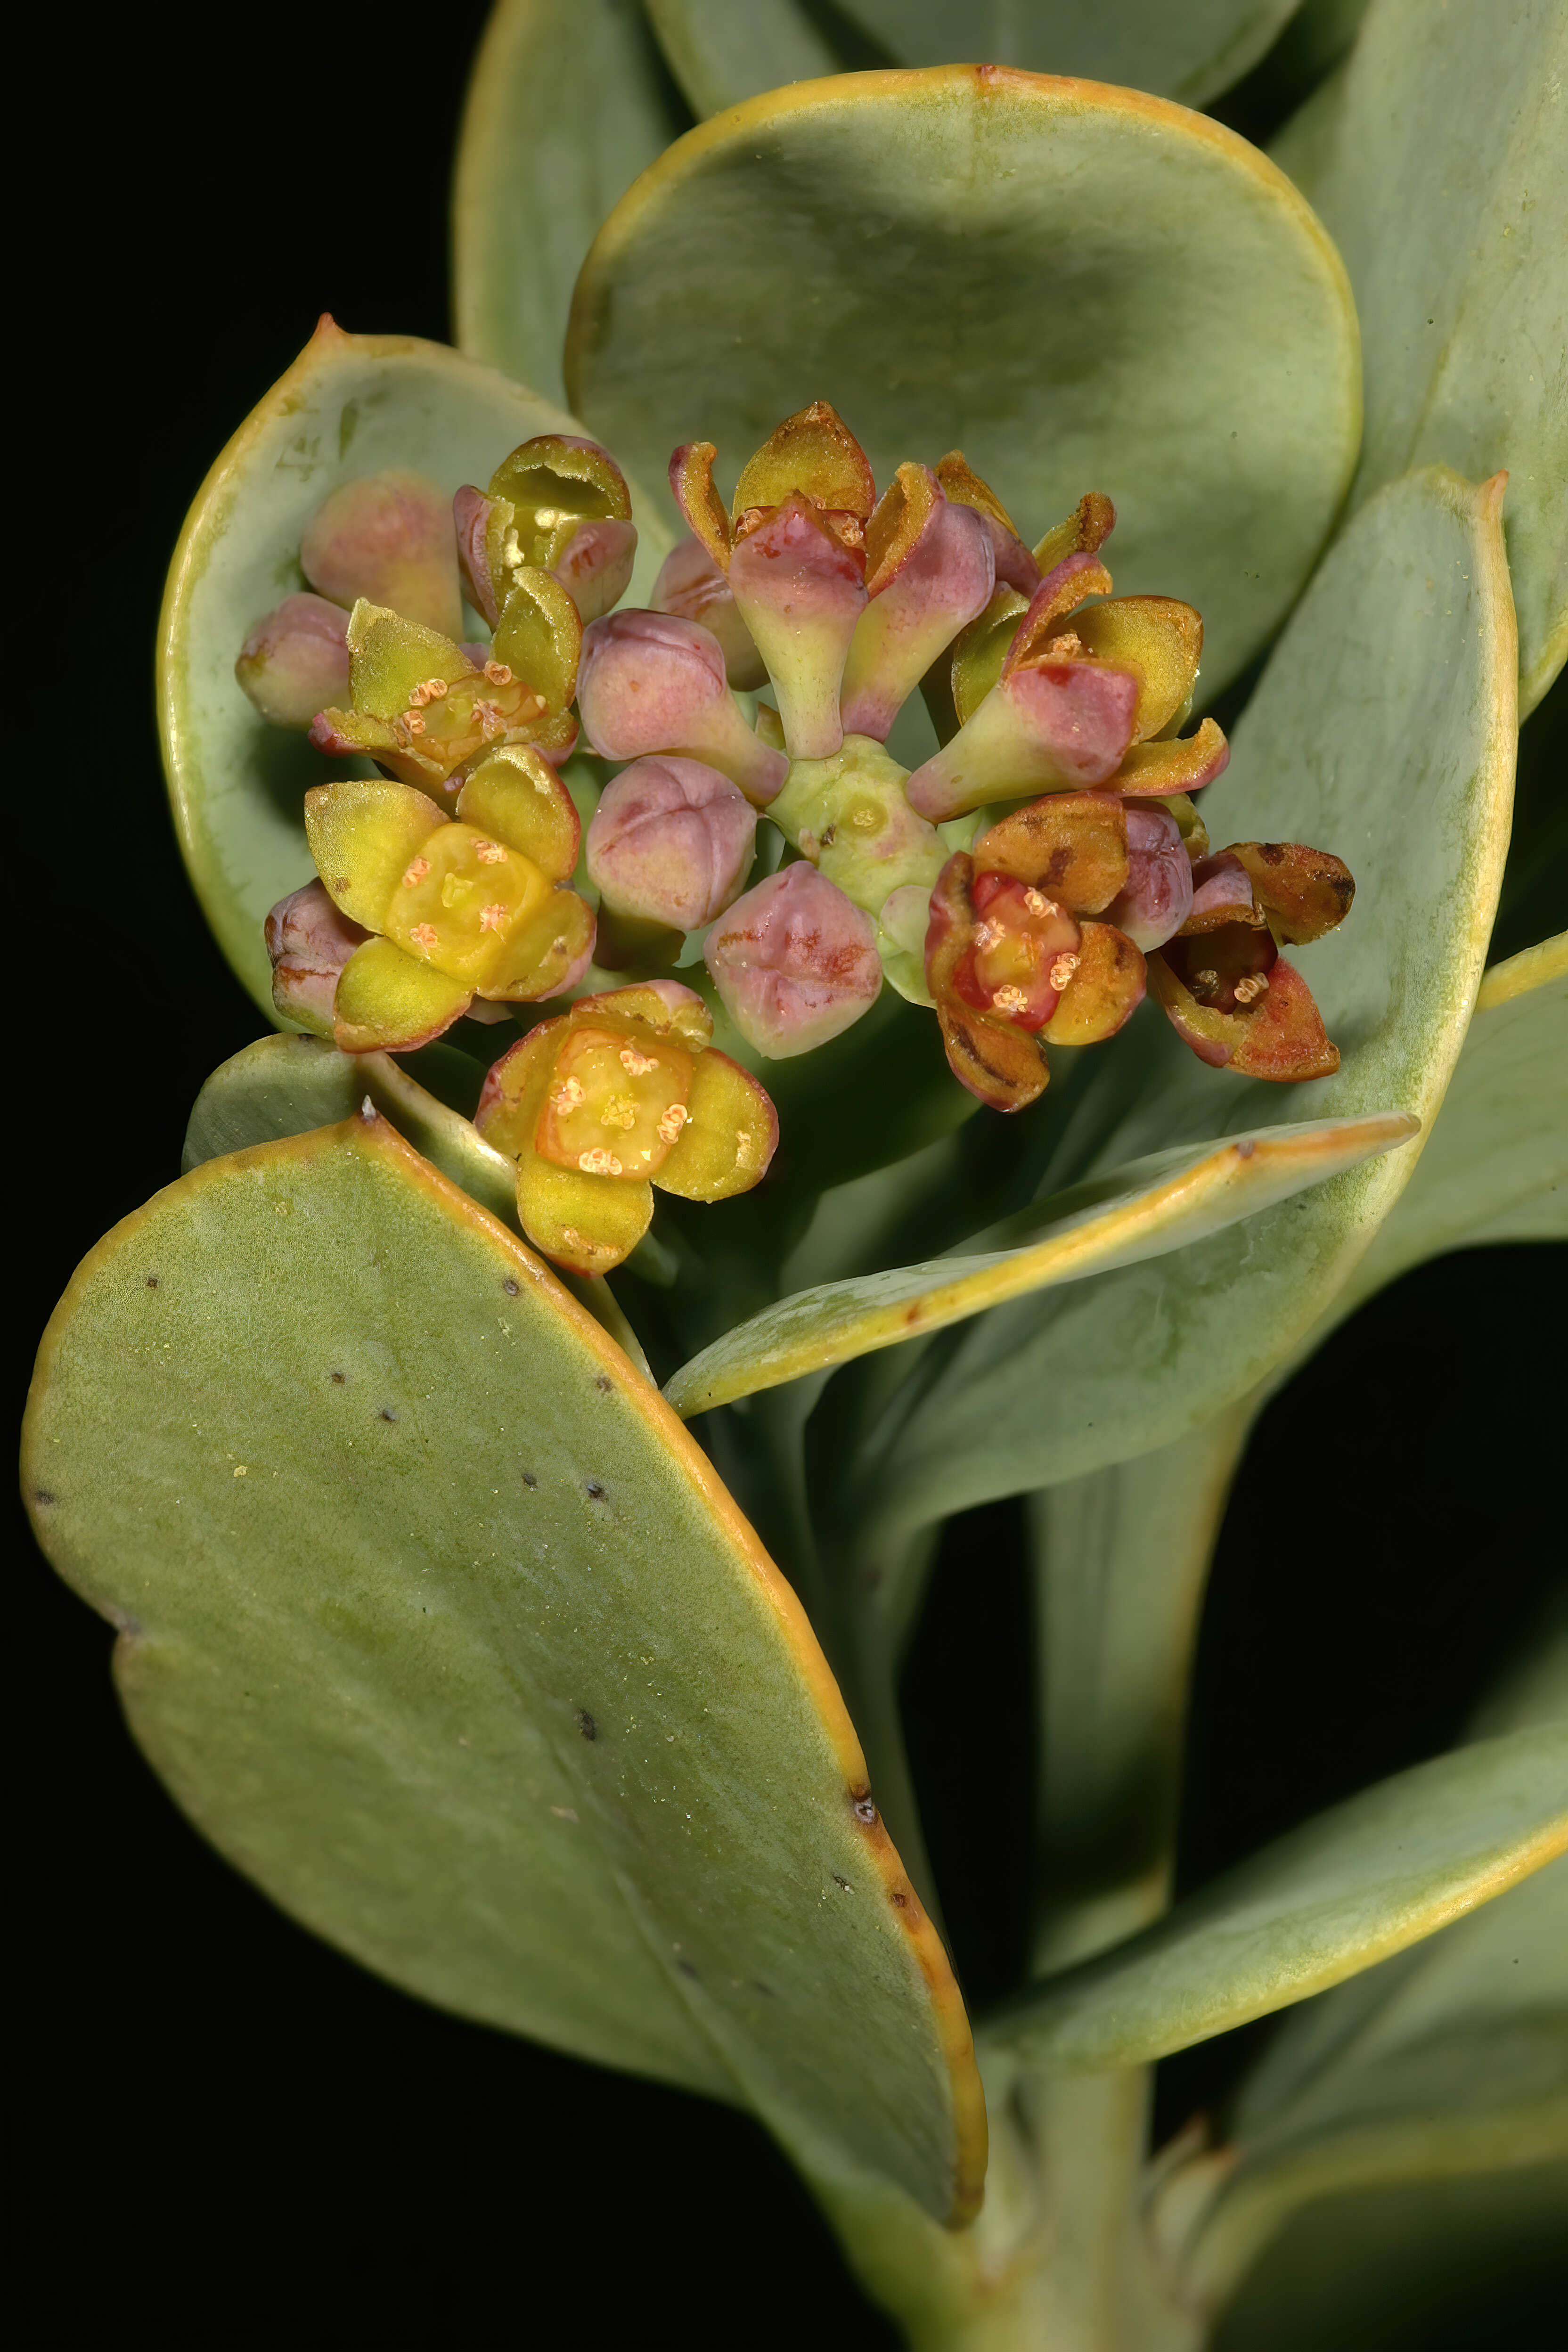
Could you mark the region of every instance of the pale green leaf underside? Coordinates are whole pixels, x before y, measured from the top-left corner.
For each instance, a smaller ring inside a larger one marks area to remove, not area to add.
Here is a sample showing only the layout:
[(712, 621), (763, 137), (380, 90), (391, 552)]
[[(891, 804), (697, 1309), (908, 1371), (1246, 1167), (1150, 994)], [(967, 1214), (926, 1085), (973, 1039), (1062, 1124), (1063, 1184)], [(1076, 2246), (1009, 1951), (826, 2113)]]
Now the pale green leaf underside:
[(1378, 1785), (1292, 1832), (1184, 1903), (1144, 1934), (1018, 1999), (987, 2031), (1029, 2061), (1080, 2071), (1143, 2063), (1282, 2007), (1358, 1972), (1483, 1903), (1568, 1847), (1568, 1727), (1549, 1724), (1470, 1745)]
[(957, 1990), (879, 1824), (858, 1820), (859, 1748), (802, 1612), (680, 1426), (530, 1254), (374, 1118), (215, 1160), (164, 1192), (99, 1245), (49, 1325), (28, 1413), (24, 1475), (43, 1542), (67, 1580), (122, 1628), (117, 1678), (138, 1740), (204, 1834), (289, 1911), (370, 1967), (442, 2005), (593, 2057), (746, 2103), (819, 2169), (890, 2179), (939, 2218), (973, 2195), (984, 2130)]
[[(1168, 2189), (1156, 2228), (1185, 2241), (1179, 2256), (1186, 2285), (1209, 2302), (1230, 2286), (1287, 2214), (1319, 2195), (1381, 2182), (1432, 2182), (1568, 2153), (1568, 1861), (1562, 1857), (1433, 1937), (1301, 2005), (1284, 2022), (1245, 2082), (1234, 2118), (1235, 2147), (1196, 2163)], [(1542, 1643), (1476, 1727), (1489, 1733), (1568, 1718), (1568, 1644)], [(1166, 2213), (1182, 2217), (1168, 2231)]]
[[(166, 772), (180, 844), (201, 905), (231, 965), (269, 1018), (274, 1014), (261, 926), (270, 907), (314, 874), (300, 817), (304, 790), (345, 769), (311, 750), (302, 734), (266, 725), (236, 682), (233, 665), (248, 628), (304, 583), (297, 557), (303, 525), (339, 483), (390, 467), (423, 471), (448, 492), (468, 480), (483, 484), (517, 443), (538, 433), (581, 430), (563, 412), (445, 347), (407, 338), (348, 336), (326, 324), (216, 459), (187, 519), (170, 573), (160, 625), (159, 698)], [(669, 537), (634, 486), (638, 529), (647, 530), (631, 594), (644, 596)]]
[(574, 284), (602, 221), (639, 173), (689, 126), (637, 0), (498, 0), (475, 63), (459, 142), (453, 197), (454, 327), (459, 347), (557, 401), (564, 401), (562, 356)]
[(1200, 607), (1205, 623), (1205, 692), (1215, 690), (1274, 629), (1310, 571), (1352, 470), (1361, 424), (1356, 322), (1338, 257), (1293, 187), (1254, 150), (1215, 123), (1138, 93), (956, 67), (842, 76), (757, 98), (689, 133), (633, 186), (594, 243), (574, 297), (565, 369), (575, 406), (628, 464), (653, 480), (677, 444), (701, 436), (717, 443), (725, 488), (782, 416), (818, 397), (834, 403), (886, 481), (896, 464), (962, 447), (1033, 539), (1092, 488), (1114, 499), (1120, 521), (1108, 555), (1119, 591), (1178, 594)]
[(1177, 1147), (1030, 1210), (989, 1238), (1009, 1245), (979, 1253), (972, 1244), (942, 1259), (816, 1286), (790, 1297), (733, 1328), (677, 1371), (666, 1384), (666, 1399), (683, 1417), (940, 1328), (1022, 1296), (1185, 1246), (1414, 1137), (1415, 1121), (1397, 1113), (1315, 1126), (1269, 1128), (1216, 1144)]
[(1507, 0), (1435, 6), (1430, 0), (1373, 0), (1347, 67), (1310, 100), (1276, 145), (1276, 159), (1298, 181), (1337, 241), (1354, 287), (1364, 338), (1366, 426), (1354, 500), (1415, 467), (1441, 460), (1477, 478), (1508, 467), (1507, 543), (1520, 623), (1521, 713), (1540, 700), (1568, 652), (1568, 20), (1558, 0)]
[[(1232, 768), (1205, 798), (1212, 836), (1305, 841), (1338, 851), (1357, 878), (1357, 901), (1341, 931), (1292, 954), (1312, 988), (1344, 1059), (1337, 1076), (1291, 1090), (1291, 1108), (1312, 1121), (1403, 1108), (1426, 1121), (1441, 1103), (1479, 986), (1506, 850), (1515, 745), (1515, 637), (1494, 499), (1433, 467), (1371, 500), (1327, 558), (1290, 622), (1237, 731)], [(1396, 1151), (1182, 1253), (1000, 1309), (961, 1334), (949, 1360), (900, 1420), (895, 1402), (860, 1484), (867, 1509), (888, 1526), (916, 1526), (990, 1496), (1046, 1486), (1170, 1442), (1256, 1385), (1323, 1314), (1404, 1187), (1415, 1153)], [(1208, 1070), (1186, 1052), (1151, 1007), (1109, 1049), (1066, 1122), (1041, 1190), (1056, 1190), (1185, 1138), (1259, 1126), (1279, 1108), (1279, 1091)]]
[(1343, 1294), (1342, 1313), (1418, 1262), (1447, 1250), (1488, 1243), (1563, 1239), (1568, 1235), (1568, 934), (1529, 950), (1489, 971), (1448, 1090), (1413, 1178)]
[(796, 0), (645, 0), (647, 12), (668, 67), (700, 120), (747, 98), (794, 81), (834, 74), (844, 62)]
[(1298, 0), (1124, 0), (1115, 7), (1085, 8), (1070, 0), (841, 0), (846, 16), (881, 41), (899, 61), (914, 66), (942, 64), (962, 58), (1129, 86), (1197, 107), (1240, 78), (1266, 52)]

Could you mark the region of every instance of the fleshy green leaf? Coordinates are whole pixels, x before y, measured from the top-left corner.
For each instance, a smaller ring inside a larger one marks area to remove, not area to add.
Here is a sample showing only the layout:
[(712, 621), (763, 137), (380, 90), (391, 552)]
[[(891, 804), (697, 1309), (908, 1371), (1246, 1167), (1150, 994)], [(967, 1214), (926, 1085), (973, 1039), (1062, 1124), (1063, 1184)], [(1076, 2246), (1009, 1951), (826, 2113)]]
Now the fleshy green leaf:
[(731, 0), (645, 0), (647, 14), (668, 64), (689, 105), (700, 120), (755, 94), (800, 79), (834, 74), (844, 62), (796, 0), (747, 0), (743, 8)]
[(1411, 468), (1441, 460), (1475, 478), (1510, 469), (1505, 530), (1520, 625), (1521, 711), (1536, 704), (1568, 656), (1568, 389), (1563, 361), (1568, 340), (1568, 132), (1562, 95), (1568, 70), (1568, 20), (1555, 0), (1501, 0), (1501, 5), (1433, 6), (1428, 0), (1373, 0), (1350, 60), (1288, 127), (1273, 152), (1314, 205), (1340, 247), (1354, 289), (1364, 337), (1366, 427), (1354, 501)]
[(1543, 1725), (1474, 1744), (1385, 1780), (1293, 1832), (1187, 1901), (1144, 1933), (1021, 1996), (988, 2025), (987, 2033), (1033, 2063), (1089, 2071), (1145, 2063), (1296, 2001), (1397, 1952), (1495, 1895), (1568, 1848), (1568, 1726)]
[(1032, 540), (1094, 488), (1114, 499), (1120, 518), (1110, 557), (1118, 589), (1181, 595), (1204, 613), (1205, 691), (1218, 687), (1270, 633), (1300, 588), (1348, 483), (1360, 430), (1356, 323), (1338, 257), (1294, 188), (1253, 149), (1220, 126), (1155, 99), (983, 67), (844, 76), (757, 98), (687, 134), (633, 186), (595, 241), (574, 298), (565, 367), (575, 404), (625, 460), (652, 480), (676, 445), (698, 435), (716, 442), (726, 483), (784, 415), (818, 397), (834, 403), (885, 481), (899, 462), (962, 447)]
[[(429, 1162), (496, 1220), (521, 1235), (516, 1202), (516, 1165), (488, 1145), (468, 1120), (421, 1085), (399, 1058), (383, 1053), (346, 1055), (323, 1040), (300, 1035), (276, 1035), (258, 1041), (225, 1063), (207, 1079), (192, 1110), (182, 1156), (183, 1173), (226, 1153), (339, 1123), (360, 1110), (366, 1099)], [(647, 1377), (650, 1371), (640, 1343), (605, 1278), (557, 1273), (557, 1276)], [(418, 1062), (458, 1065), (468, 1059), (448, 1046), (426, 1048)], [(484, 1072), (472, 1066), (474, 1099)]]
[[(1506, 845), (1515, 737), (1515, 642), (1495, 492), (1431, 467), (1372, 500), (1331, 552), (1296, 612), (1237, 732), (1233, 763), (1205, 815), (1216, 835), (1304, 841), (1339, 851), (1357, 877), (1357, 902), (1342, 929), (1294, 953), (1344, 1055), (1337, 1076), (1292, 1090), (1292, 1108), (1309, 1118), (1364, 1115), (1396, 1105), (1427, 1120), (1440, 1103), (1479, 986)], [(1170, 1442), (1261, 1381), (1327, 1309), (1407, 1180), (1413, 1153), (1393, 1153), (1225, 1234), (1161, 1260), (997, 1311), (966, 1330), (910, 1405), (893, 1401), (856, 1468), (861, 1510), (890, 1534), (990, 1496), (1047, 1485)], [(1111, 1046), (1069, 1111), (1042, 1190), (1055, 1189), (1187, 1135), (1259, 1124), (1279, 1108), (1279, 1092), (1209, 1071), (1184, 1052), (1154, 1013), (1142, 1012)]]
[(1486, 1243), (1568, 1238), (1568, 934), (1529, 950), (1488, 971), (1448, 1091), (1414, 1178), (1346, 1289), (1344, 1312), (1414, 1265), (1447, 1250)]
[(958, 57), (982, 57), (996, 64), (1126, 85), (1197, 107), (1236, 81), (1261, 58), (1290, 15), (1298, 0), (1186, 0), (1178, 7), (1164, 0), (1123, 0), (1120, 6), (1086, 9), (1066, 0), (840, 0), (846, 17), (879, 39), (900, 62), (913, 66), (938, 65)]
[[(559, 410), (447, 348), (409, 338), (350, 336), (324, 320), (300, 357), (247, 420), (213, 467), (187, 518), (169, 575), (160, 625), (158, 689), (165, 764), (178, 836), (198, 898), (227, 959), (269, 1019), (274, 1015), (261, 925), (271, 906), (313, 874), (300, 814), (304, 790), (342, 772), (296, 734), (264, 723), (236, 682), (233, 664), (249, 627), (303, 583), (297, 558), (302, 527), (327, 495), (342, 481), (394, 466), (419, 469), (450, 491), (468, 479), (486, 483), (498, 462), (521, 441), (540, 433), (582, 429)], [(668, 540), (658, 515), (633, 488), (640, 543), (632, 598), (644, 594)]]
[(979, 1241), (1005, 1245), (964, 1246), (945, 1258), (819, 1286), (794, 1295), (732, 1328), (673, 1375), (664, 1391), (674, 1410), (686, 1416), (955, 1323), (1008, 1300), (1180, 1248), (1413, 1138), (1416, 1123), (1400, 1112), (1322, 1126), (1278, 1127), (1214, 1144), (1178, 1147), (1040, 1204)]
[(475, 63), (460, 135), (453, 197), (454, 316), (460, 348), (563, 402), (561, 360), (574, 283), (598, 227), (626, 188), (689, 125), (637, 0), (498, 0)]
[[(1562, 1961), (1568, 1948), (1568, 1859), (1560, 1859), (1436, 1937), (1302, 2005), (1284, 2023), (1245, 2083), (1233, 2119), (1234, 2141), (1180, 2168), (1162, 2189), (1153, 2222), (1189, 2296), (1210, 2308), (1226, 2294), (1287, 2214), (1320, 2196), (1383, 2182), (1427, 2182), (1568, 2154), (1568, 1988)], [(1541, 1641), (1510, 1690), (1483, 1713), (1476, 1729), (1495, 1735), (1457, 1752), (1452, 1763), (1538, 1731), (1561, 1738), (1568, 1719), (1568, 1641)]]
[(42, 1542), (66, 1579), (121, 1628), (116, 1676), (137, 1739), (203, 1833), (298, 1918), (392, 1980), (458, 2011), (751, 2106), (818, 2173), (894, 2184), (939, 2219), (973, 2208), (984, 2163), (984, 2116), (966, 2024), (946, 1960), (867, 1797), (860, 1748), (803, 1612), (681, 1425), (534, 1257), (374, 1117), (216, 1160), (166, 1190), (109, 1236), (79, 1271), (46, 1334), (28, 1412), (23, 1473)]

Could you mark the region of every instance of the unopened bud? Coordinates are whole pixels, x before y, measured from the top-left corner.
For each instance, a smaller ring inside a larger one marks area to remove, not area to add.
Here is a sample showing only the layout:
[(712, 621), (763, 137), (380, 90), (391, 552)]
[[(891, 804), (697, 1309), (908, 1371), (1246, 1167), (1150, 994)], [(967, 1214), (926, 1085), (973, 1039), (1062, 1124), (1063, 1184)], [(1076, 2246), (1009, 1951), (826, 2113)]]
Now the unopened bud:
[(678, 543), (660, 568), (649, 601), (652, 609), (694, 621), (710, 631), (722, 647), (729, 685), (742, 690), (754, 690), (766, 683), (768, 672), (735, 604), (727, 575), (694, 532)]
[(487, 528), (494, 501), (472, 485), (463, 485), (453, 496), (452, 513), (463, 593), (469, 604), (483, 615), (493, 630), (499, 619), (500, 604), (491, 575), (487, 551)]
[(346, 638), (349, 615), (342, 607), (310, 593), (291, 595), (249, 630), (235, 666), (236, 678), (261, 716), (274, 726), (307, 730), (318, 710), (348, 701), (350, 665)]
[(785, 1058), (806, 1052), (837, 1035), (870, 1009), (883, 980), (875, 925), (868, 916), (807, 863), (788, 866), (748, 891), (710, 930), (704, 958), (726, 1010), (750, 1045), (769, 1058)]
[(269, 910), (265, 925), (266, 948), (273, 969), (272, 992), (276, 1010), (305, 1030), (328, 1037), (333, 1034), (333, 1002), (339, 975), (356, 948), (371, 934), (340, 911), (319, 878), (295, 891)]
[(1104, 919), (1145, 951), (1163, 946), (1186, 923), (1194, 900), (1193, 870), (1176, 818), (1163, 809), (1124, 803), (1129, 866), (1128, 881), (1120, 894), (1104, 910)]
[(1044, 789), (1096, 785), (1114, 774), (1131, 741), (1140, 682), (1131, 673), (1070, 659), (1026, 664), (1001, 678), (948, 744), (911, 775), (908, 790), (911, 806), (938, 824), (999, 798), (1015, 798)]
[(980, 515), (972, 508), (946, 500), (933, 474), (922, 467), (904, 465), (873, 514), (867, 532), (868, 604), (858, 621), (845, 667), (841, 691), (841, 716), (845, 730), (885, 740), (901, 706), (937, 656), (989, 603), (994, 582), (993, 548)]
[(649, 757), (635, 761), (609, 782), (589, 824), (586, 844), (587, 871), (605, 904), (616, 914), (688, 932), (710, 923), (737, 898), (752, 861), (757, 814), (735, 783), (710, 766), (683, 757)]
[(461, 618), (458, 551), (451, 509), (438, 487), (418, 473), (395, 468), (344, 483), (326, 499), (305, 528), (299, 557), (308, 581), (323, 595), (347, 607), (362, 598), (455, 639), (460, 635)]
[(578, 704), (588, 741), (602, 756), (624, 761), (670, 751), (710, 764), (732, 780), (754, 804), (765, 804), (784, 784), (789, 763), (784, 754), (762, 743), (747, 725), (728, 687), (722, 649), (708, 629), (673, 615), (635, 609), (605, 615), (584, 632), (577, 684)]

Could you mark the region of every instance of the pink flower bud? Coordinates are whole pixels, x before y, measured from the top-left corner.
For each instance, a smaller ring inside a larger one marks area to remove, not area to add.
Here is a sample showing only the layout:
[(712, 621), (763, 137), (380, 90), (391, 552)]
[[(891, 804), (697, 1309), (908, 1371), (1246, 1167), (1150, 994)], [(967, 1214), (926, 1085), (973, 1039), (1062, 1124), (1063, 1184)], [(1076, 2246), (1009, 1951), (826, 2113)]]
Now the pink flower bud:
[(984, 519), (973, 509), (947, 501), (930, 469), (910, 465), (900, 467), (898, 479), (879, 508), (868, 530), (869, 601), (858, 624), (844, 672), (840, 712), (845, 731), (885, 740), (902, 705), (939, 654), (985, 608), (994, 589), (994, 559)]
[(371, 934), (341, 912), (320, 880), (313, 880), (274, 906), (265, 920), (265, 941), (273, 970), (272, 993), (277, 1011), (305, 1029), (326, 1037), (333, 1034), (333, 1003), (339, 974), (356, 948)]
[(756, 814), (736, 784), (713, 768), (688, 758), (648, 756), (628, 766), (608, 784), (589, 824), (586, 841), (587, 871), (607, 906), (617, 914), (689, 932), (708, 924), (735, 901), (754, 856)]
[(459, 570), (464, 596), (475, 610), (481, 613), (493, 630), (500, 618), (500, 605), (490, 572), (487, 550), (487, 530), (493, 501), (472, 485), (464, 485), (453, 495), (452, 509)]
[(585, 518), (552, 570), (552, 575), (567, 589), (585, 623), (599, 617), (616, 604), (630, 583), (637, 542), (637, 527), (629, 521), (615, 518)]
[(349, 608), (362, 598), (455, 639), (460, 635), (461, 611), (457, 544), (451, 509), (437, 485), (415, 472), (395, 469), (345, 482), (325, 499), (305, 528), (299, 556), (307, 579), (324, 596)]
[(236, 678), (261, 716), (273, 725), (308, 730), (317, 711), (348, 702), (350, 670), (346, 635), (349, 615), (342, 608), (311, 593), (293, 594), (250, 629), (235, 665)]
[(868, 1010), (879, 992), (882, 975), (874, 921), (811, 866), (803, 862), (786, 866), (746, 893), (710, 929), (704, 959), (729, 1015), (752, 1047), (772, 1059), (806, 1053), (841, 1033)]
[(866, 605), (864, 553), (847, 546), (801, 496), (793, 493), (733, 545), (729, 573), (730, 591), (773, 682), (786, 744), (793, 759), (828, 758), (840, 748), (844, 731), (838, 707), (839, 688), (849, 646)]
[(652, 753), (677, 753), (709, 763), (731, 779), (754, 804), (763, 804), (782, 788), (790, 765), (784, 754), (763, 744), (747, 726), (727, 684), (723, 651), (710, 631), (686, 619), (635, 608), (596, 619), (584, 633), (576, 689), (583, 727), (594, 750), (605, 757), (629, 761)]
[(1175, 819), (1166, 810), (1124, 802), (1129, 858), (1129, 879), (1120, 895), (1104, 909), (1103, 920), (1116, 926), (1144, 952), (1160, 947), (1175, 935), (1189, 918), (1194, 899), (1193, 869)]
[(659, 572), (649, 600), (652, 609), (695, 621), (713, 633), (723, 651), (728, 680), (732, 688), (754, 689), (765, 685), (768, 672), (736, 606), (726, 575), (694, 532), (677, 543)]

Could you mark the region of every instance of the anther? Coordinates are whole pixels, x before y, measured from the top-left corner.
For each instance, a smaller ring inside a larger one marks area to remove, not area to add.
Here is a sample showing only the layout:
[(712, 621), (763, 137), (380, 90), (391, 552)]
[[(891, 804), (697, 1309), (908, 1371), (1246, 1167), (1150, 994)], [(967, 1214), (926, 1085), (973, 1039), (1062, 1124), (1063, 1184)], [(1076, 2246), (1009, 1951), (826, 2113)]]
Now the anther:
[(509, 665), (492, 658), (484, 665), (483, 675), (491, 684), (500, 687), (512, 683), (514, 675)]
[(405, 887), (413, 887), (424, 879), (430, 870), (429, 860), (422, 856), (415, 858), (404, 872), (403, 882)]
[(411, 929), (409, 936), (412, 944), (424, 953), (431, 954), (438, 944), (438, 935), (434, 926), (428, 923), (421, 923)]
[(623, 1067), (630, 1076), (636, 1076), (647, 1074), (658, 1066), (658, 1055), (645, 1055), (629, 1044), (621, 1047), (618, 1057)]
[(1051, 964), (1048, 975), (1051, 986), (1059, 992), (1066, 989), (1077, 970), (1079, 961), (1078, 956), (1069, 952), (1064, 952), (1056, 958)]
[(618, 1176), (623, 1172), (621, 1160), (606, 1149), (597, 1147), (579, 1154), (578, 1166), (582, 1171), (593, 1174)]

